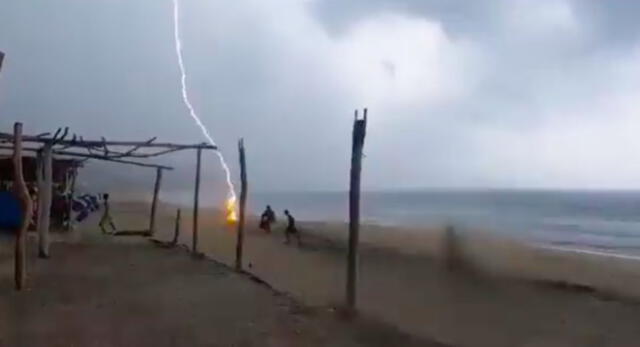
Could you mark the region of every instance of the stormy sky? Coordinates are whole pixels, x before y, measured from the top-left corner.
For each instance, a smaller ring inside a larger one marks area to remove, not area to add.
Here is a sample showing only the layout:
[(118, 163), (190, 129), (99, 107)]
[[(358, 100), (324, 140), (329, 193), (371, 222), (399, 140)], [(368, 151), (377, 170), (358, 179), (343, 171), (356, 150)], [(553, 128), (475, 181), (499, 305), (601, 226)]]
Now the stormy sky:
[[(354, 108), (369, 107), (370, 112), (363, 180), (366, 189), (390, 189), (422, 187), (573, 188), (640, 188), (640, 3), (632, 1), (565, 0), (277, 0), (182, 0), (181, 28), (191, 100), (237, 173), (236, 139), (243, 137), (247, 143), (251, 184), (254, 190), (338, 190), (347, 188), (351, 126)], [(37, 133), (65, 124), (86, 137), (106, 136), (111, 139), (141, 139), (153, 136), (180, 142), (204, 141), (181, 102), (172, 28), (171, 0), (36, 0), (0, 2), (0, 49), (7, 54), (0, 80), (0, 126), (7, 131), (15, 120), (24, 121), (26, 132)], [(191, 180), (194, 153), (158, 160), (182, 168), (172, 174), (174, 182)], [(92, 170), (123, 182), (134, 182), (140, 171), (106, 165)], [(223, 176), (212, 154), (206, 162), (206, 179), (218, 183)]]

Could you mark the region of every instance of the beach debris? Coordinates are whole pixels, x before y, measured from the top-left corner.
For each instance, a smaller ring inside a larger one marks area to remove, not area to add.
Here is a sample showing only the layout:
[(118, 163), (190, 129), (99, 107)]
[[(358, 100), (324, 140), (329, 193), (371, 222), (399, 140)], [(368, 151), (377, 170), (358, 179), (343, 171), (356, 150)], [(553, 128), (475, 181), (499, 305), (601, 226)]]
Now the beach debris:
[(461, 265), (461, 256), (459, 248), (459, 238), (456, 229), (451, 225), (446, 225), (444, 233), (444, 243), (443, 247), (445, 265), (448, 271), (455, 271), (460, 269)]

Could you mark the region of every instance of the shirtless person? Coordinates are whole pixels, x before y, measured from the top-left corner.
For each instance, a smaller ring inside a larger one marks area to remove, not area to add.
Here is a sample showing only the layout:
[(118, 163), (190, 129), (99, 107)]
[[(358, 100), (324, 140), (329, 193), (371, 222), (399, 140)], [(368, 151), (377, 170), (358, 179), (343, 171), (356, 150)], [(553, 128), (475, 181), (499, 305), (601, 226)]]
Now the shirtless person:
[(104, 209), (103, 214), (99, 223), (99, 225), (103, 233), (108, 233), (105, 227), (105, 223), (106, 224), (111, 227), (112, 231), (111, 233), (115, 233), (116, 232), (116, 228), (112, 217), (110, 213), (109, 198), (109, 194), (105, 193), (106, 194), (103, 194), (104, 205)]
[(284, 213), (286, 215), (287, 219), (287, 226), (285, 230), (285, 236), (286, 238), (285, 243), (288, 244), (290, 243), (290, 238), (291, 234), (295, 234), (297, 241), (299, 247), (301, 244), (300, 234), (295, 225), (295, 221), (294, 217), (290, 214), (288, 210), (285, 210)]

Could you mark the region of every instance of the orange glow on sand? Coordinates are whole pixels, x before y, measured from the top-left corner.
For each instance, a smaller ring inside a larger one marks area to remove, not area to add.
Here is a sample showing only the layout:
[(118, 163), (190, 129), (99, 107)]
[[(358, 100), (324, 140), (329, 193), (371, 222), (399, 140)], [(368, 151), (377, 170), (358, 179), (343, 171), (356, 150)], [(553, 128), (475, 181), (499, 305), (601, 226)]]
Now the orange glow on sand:
[(238, 221), (237, 220), (236, 205), (236, 200), (235, 196), (231, 196), (230, 198), (226, 200), (225, 205), (226, 219), (229, 224), (233, 224)]

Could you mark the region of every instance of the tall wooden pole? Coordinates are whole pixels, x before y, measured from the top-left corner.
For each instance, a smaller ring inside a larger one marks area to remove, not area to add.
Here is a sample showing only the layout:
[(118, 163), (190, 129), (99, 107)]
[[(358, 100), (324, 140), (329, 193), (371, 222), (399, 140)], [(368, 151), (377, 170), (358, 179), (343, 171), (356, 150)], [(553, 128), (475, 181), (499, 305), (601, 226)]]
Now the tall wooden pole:
[(358, 119), (358, 115), (356, 110), (355, 114), (352, 138), (352, 150), (350, 180), (349, 207), (349, 213), (350, 217), (347, 268), (346, 295), (347, 309), (354, 310), (356, 306), (358, 269), (358, 254), (359, 232), (360, 206), (360, 184), (362, 155), (366, 130), (367, 114), (367, 109), (364, 109), (364, 119)]
[(38, 256), (41, 258), (49, 258), (49, 240), (50, 218), (52, 199), (52, 191), (53, 187), (52, 180), (52, 148), (51, 144), (45, 144), (42, 149), (41, 155), (39, 156), (41, 161), (41, 177), (42, 179), (39, 186), (38, 198), (39, 202), (38, 215), (38, 225), (39, 247)]
[(198, 224), (199, 202), (200, 176), (201, 176), (201, 157), (202, 149), (198, 148), (197, 151), (197, 160), (196, 167), (195, 186), (194, 198), (193, 215), (192, 251), (194, 255), (198, 255)]
[(32, 215), (32, 204), (27, 187), (24, 180), (22, 161), (22, 123), (16, 122), (14, 125), (14, 133), (13, 137), (14, 143), (13, 159), (14, 171), (14, 184), (13, 188), (15, 196), (18, 198), (21, 204), (22, 215), (21, 224), (16, 233), (15, 243), (14, 276), (16, 289), (19, 290), (23, 289), (26, 278), (26, 237), (27, 231)]
[(156, 177), (155, 181), (153, 197), (151, 209), (149, 229), (149, 234), (154, 235), (156, 227), (156, 217), (158, 198), (162, 180), (162, 174), (163, 170), (160, 168), (156, 168)]
[(236, 256), (235, 266), (238, 271), (242, 269), (243, 244), (244, 240), (245, 209), (248, 185), (247, 180), (246, 166), (245, 151), (243, 139), (240, 139), (238, 144), (241, 175), (241, 188), (239, 206), (239, 217), (237, 231)]

